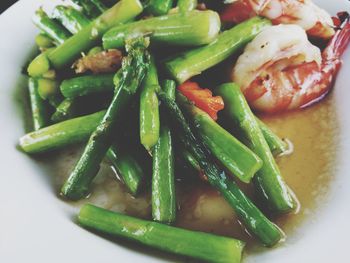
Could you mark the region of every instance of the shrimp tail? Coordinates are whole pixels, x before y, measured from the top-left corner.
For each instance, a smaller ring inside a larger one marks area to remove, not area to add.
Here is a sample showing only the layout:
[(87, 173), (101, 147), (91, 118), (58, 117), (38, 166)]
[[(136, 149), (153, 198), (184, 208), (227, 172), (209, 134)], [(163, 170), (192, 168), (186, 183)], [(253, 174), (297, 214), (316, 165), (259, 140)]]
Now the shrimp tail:
[(350, 17), (348, 13), (346, 13), (346, 18), (344, 18), (344, 12), (341, 14), (343, 22), (340, 27), (332, 38), (322, 54), (324, 62), (327, 62), (337, 60), (341, 57), (348, 45), (350, 41)]
[(341, 12), (339, 18), (342, 22), (339, 28), (334, 35), (327, 46), (322, 53), (322, 62), (321, 77), (317, 85), (314, 86), (307, 95), (305, 101), (307, 102), (301, 107), (303, 108), (307, 107), (322, 99), (329, 92), (333, 86), (338, 72), (342, 64), (341, 57), (348, 45), (350, 41), (350, 30), (349, 15), (350, 14), (346, 13), (346, 17), (344, 16), (345, 12)]

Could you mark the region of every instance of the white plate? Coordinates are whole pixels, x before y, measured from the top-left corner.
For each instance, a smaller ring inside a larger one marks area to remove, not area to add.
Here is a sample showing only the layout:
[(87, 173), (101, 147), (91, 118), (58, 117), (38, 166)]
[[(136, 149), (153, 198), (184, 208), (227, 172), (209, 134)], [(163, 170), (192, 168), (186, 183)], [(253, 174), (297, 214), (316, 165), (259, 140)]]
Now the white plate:
[[(0, 262), (12, 263), (23, 262), (82, 262), (86, 263), (101, 262), (161, 262), (174, 260), (168, 257), (142, 253), (132, 250), (122, 242), (114, 243), (84, 230), (76, 225), (72, 219), (76, 212), (75, 209), (64, 203), (57, 198), (43, 170), (34, 162), (15, 148), (18, 139), (24, 132), (23, 122), (19, 102), (15, 100), (18, 89), (25, 88), (24, 78), (21, 74), (21, 69), (28, 59), (37, 31), (31, 21), (31, 17), (38, 6), (43, 4), (53, 6), (55, 1), (21, 0), (0, 16), (0, 30), (1, 34), (0, 47), (0, 199)], [(337, 80), (334, 93), (339, 121), (340, 142), (337, 157), (337, 163), (328, 201), (319, 210), (315, 219), (304, 224), (298, 233), (303, 238), (297, 238), (298, 242), (293, 243), (293, 238), (288, 239), (285, 245), (247, 258), (244, 263), (253, 262), (285, 262), (349, 262), (348, 253), (350, 230), (350, 163), (349, 159), (350, 151), (349, 77), (350, 67), (350, 48), (343, 57), (345, 62)], [(316, 1), (334, 15), (336, 11), (349, 10), (349, 2), (345, 0), (322, 0)]]

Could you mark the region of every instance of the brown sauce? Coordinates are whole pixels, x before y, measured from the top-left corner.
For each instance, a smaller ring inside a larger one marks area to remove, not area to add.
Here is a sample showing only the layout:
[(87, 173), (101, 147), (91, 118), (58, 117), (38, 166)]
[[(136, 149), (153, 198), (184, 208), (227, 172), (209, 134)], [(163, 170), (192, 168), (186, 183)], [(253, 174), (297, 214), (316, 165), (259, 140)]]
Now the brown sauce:
[[(293, 142), (294, 148), (293, 154), (278, 158), (279, 167), (285, 179), (300, 201), (301, 207), (297, 214), (284, 215), (273, 219), (284, 231), (287, 236), (292, 235), (303, 222), (314, 215), (321, 204), (327, 197), (328, 188), (333, 175), (332, 170), (336, 158), (337, 138), (337, 121), (332, 96), (328, 96), (325, 100), (318, 104), (306, 109), (274, 116), (260, 116), (278, 135)], [(238, 238), (248, 242), (248, 255), (251, 248), (256, 247), (257, 243), (242, 229), (237, 220), (232, 209), (218, 193), (205, 183), (195, 179), (191, 184), (181, 182), (177, 183), (178, 210), (176, 226)], [(127, 193), (126, 188), (117, 180), (117, 176), (108, 164), (104, 162), (93, 186), (93, 192), (87, 199), (73, 204), (79, 206), (84, 203), (90, 202), (108, 209), (147, 219), (151, 218), (150, 186), (146, 187), (145, 192), (136, 198)], [(47, 173), (51, 175), (54, 190), (57, 194), (61, 186), (78, 158), (82, 147), (73, 147), (67, 150), (56, 152), (51, 156), (39, 159), (49, 169)], [(248, 188), (248, 193), (252, 191)]]

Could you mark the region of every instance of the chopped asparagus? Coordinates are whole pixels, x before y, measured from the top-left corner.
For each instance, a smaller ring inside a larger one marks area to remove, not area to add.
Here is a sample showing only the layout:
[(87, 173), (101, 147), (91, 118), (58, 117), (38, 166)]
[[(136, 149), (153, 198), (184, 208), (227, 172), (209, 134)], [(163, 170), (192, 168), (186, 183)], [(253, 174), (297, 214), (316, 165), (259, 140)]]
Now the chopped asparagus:
[(261, 195), (266, 201), (270, 208), (276, 212), (284, 213), (289, 212), (294, 209), (296, 204), (291, 194), (287, 185), (283, 179), (267, 143), (257, 121), (244, 97), (239, 87), (233, 83), (227, 83), (218, 87), (217, 92), (224, 99), (225, 105), (224, 112), (237, 130), (238, 128), (248, 147), (256, 153), (263, 161), (263, 165), (254, 178), (254, 182), (257, 189)]
[(133, 40), (126, 48), (129, 52), (128, 56), (123, 59), (123, 66), (121, 70), (122, 76), (112, 101), (105, 115), (94, 132), (91, 135), (82, 155), (61, 190), (61, 192), (66, 198), (74, 200), (80, 199), (86, 196), (89, 192), (90, 185), (99, 170), (100, 164), (108, 149), (111, 146), (113, 137), (117, 130), (117, 125), (125, 109), (132, 99), (137, 91), (148, 69), (149, 63), (149, 55), (146, 49), (147, 45), (146, 40), (142, 39)]
[(169, 252), (177, 254), (191, 257), (203, 260), (207, 262), (224, 263), (239, 263), (241, 260), (242, 252), (245, 244), (241, 241), (231, 238), (223, 237), (205, 233), (186, 230), (169, 226), (155, 222), (147, 221), (116, 213), (88, 204), (86, 204), (81, 209), (78, 216), (78, 223), (87, 228), (114, 236), (121, 237)]

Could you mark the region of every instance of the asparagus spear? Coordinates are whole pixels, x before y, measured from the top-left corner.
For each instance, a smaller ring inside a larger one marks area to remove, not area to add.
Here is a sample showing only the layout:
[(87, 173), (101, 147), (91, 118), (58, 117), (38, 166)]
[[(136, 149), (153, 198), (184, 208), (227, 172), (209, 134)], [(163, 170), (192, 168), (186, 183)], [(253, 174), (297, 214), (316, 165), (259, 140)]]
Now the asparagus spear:
[(163, 90), (167, 97), (174, 100), (176, 97), (176, 82), (172, 80), (166, 79), (162, 81), (162, 84)]
[(119, 83), (112, 101), (104, 117), (90, 137), (90, 138), (81, 157), (62, 188), (61, 193), (66, 197), (73, 200), (80, 199), (88, 194), (90, 185), (97, 173), (101, 162), (111, 144), (113, 137), (117, 130), (117, 125), (125, 109), (137, 91), (147, 71), (149, 64), (149, 55), (146, 49), (147, 44), (145, 39), (138, 39), (127, 45), (127, 49), (129, 52), (128, 57), (123, 59), (122, 74), (122, 78)]
[(40, 77), (44, 74), (50, 70), (50, 62), (48, 58), (48, 53), (52, 51), (53, 49), (51, 48), (49, 49), (48, 49), (44, 52), (38, 55), (29, 65), (27, 71), (29, 75), (30, 76), (36, 78), (36, 77)]
[(134, 241), (169, 252), (200, 259), (207, 262), (226, 263), (240, 263), (241, 257), (244, 246), (244, 242), (234, 239), (205, 233), (186, 230), (165, 225), (154, 222), (147, 221), (116, 213), (88, 204), (82, 207), (78, 216), (78, 222), (86, 228), (114, 236), (122, 237)]
[(220, 29), (220, 20), (218, 14), (213, 11), (208, 10), (206, 11), (192, 11), (185, 14), (172, 14), (148, 19), (117, 26), (106, 33), (103, 37), (103, 44), (105, 49), (112, 48), (119, 48), (123, 47), (126, 39), (131, 36), (138, 35), (150, 35), (152, 41), (183, 46), (197, 46), (209, 43), (216, 39)]
[[(174, 154), (172, 136), (169, 126), (164, 115), (162, 115), (160, 133), (158, 141), (153, 150), (153, 162), (152, 185), (152, 216), (153, 220), (164, 223), (170, 224), (174, 222), (176, 217), (176, 196), (175, 189), (174, 166)], [(170, 99), (175, 100), (175, 85), (171, 82), (167, 81), (164, 88), (169, 96)]]
[(105, 114), (105, 111), (101, 111), (96, 113), (76, 118), (69, 120), (43, 128), (39, 130), (29, 133), (20, 138), (19, 145), (24, 152), (31, 154), (40, 153), (57, 149), (67, 145), (86, 141), (102, 119)]
[(38, 92), (41, 98), (45, 100), (47, 100), (56, 96), (59, 94), (59, 86), (57, 81), (52, 79), (40, 78), (38, 78), (37, 81), (37, 86)]
[(92, 0), (72, 0), (73, 2), (82, 7), (83, 11), (85, 14), (87, 16), (92, 19), (93, 19), (99, 16), (102, 12), (103, 11), (99, 10), (98, 6), (96, 6)]
[(141, 143), (149, 152), (157, 142), (159, 137), (160, 127), (159, 113), (158, 98), (156, 93), (159, 88), (158, 76), (156, 66), (153, 58), (150, 67), (141, 87), (140, 102), (140, 137)]
[(270, 247), (280, 241), (283, 235), (279, 228), (265, 217), (264, 215), (238, 187), (236, 183), (227, 177), (225, 171), (219, 168), (216, 164), (211, 161), (213, 157), (208, 149), (198, 137), (194, 135), (192, 130), (177, 104), (160, 92), (159, 97), (170, 116), (173, 122), (181, 136), (182, 140), (185, 145), (187, 150), (196, 158), (200, 166), (207, 178), (209, 183), (219, 191), (226, 200), (234, 209), (241, 222), (244, 224), (248, 231), (258, 237), (262, 243)]
[(190, 167), (192, 167), (195, 171), (200, 172), (202, 171), (198, 162), (190, 152), (185, 149), (181, 150), (182, 158)]
[(148, 12), (153, 15), (158, 16), (167, 14), (169, 12), (173, 5), (173, 0), (149, 0), (147, 8), (147, 12)]
[(58, 20), (67, 30), (73, 34), (75, 34), (90, 23), (90, 20), (86, 17), (80, 12), (74, 8), (69, 6), (65, 6), (59, 5), (54, 8), (53, 14), (54, 18)]
[(44, 10), (40, 8), (36, 11), (34, 16), (33, 19), (34, 24), (43, 32), (51, 38), (58, 44), (61, 44), (68, 39), (70, 35), (69, 32), (58, 23), (48, 17)]
[(51, 47), (54, 46), (53, 40), (49, 37), (46, 35), (42, 33), (40, 33), (35, 37), (35, 41), (38, 47), (42, 49), (46, 49)]
[(61, 45), (49, 53), (48, 57), (53, 67), (59, 69), (74, 61), (81, 53), (88, 50), (97, 44), (104, 33), (111, 28), (119, 24), (130, 20), (142, 12), (143, 8), (139, 0), (122, 0), (106, 11), (76, 34), (71, 37)]
[(38, 84), (37, 80), (33, 78), (29, 78), (28, 83), (29, 93), (30, 97), (30, 101), (32, 113), (33, 123), (34, 130), (38, 130), (46, 126), (48, 122), (48, 115), (46, 107), (45, 102), (40, 96), (38, 92)]
[(92, 75), (77, 77), (71, 79), (65, 80), (61, 83), (60, 88), (61, 93), (67, 98), (72, 98), (100, 92), (109, 91), (113, 91), (114, 87), (113, 80), (114, 74), (103, 74), (99, 75)]
[(217, 40), (206, 46), (201, 47), (186, 52), (173, 59), (168, 60), (165, 64), (165, 66), (170, 75), (180, 84), (192, 77), (199, 74), (203, 71), (210, 68), (226, 59), (244, 47), (248, 43), (262, 30), (271, 24), (269, 20), (259, 17), (255, 17), (238, 25), (222, 33), (218, 36)]
[(288, 189), (288, 185), (284, 182), (277, 165), (255, 117), (251, 111), (239, 87), (233, 83), (227, 83), (218, 87), (217, 92), (224, 99), (225, 105), (224, 112), (242, 134), (244, 141), (250, 149), (254, 151), (263, 161), (263, 165), (254, 178), (254, 182), (257, 189), (266, 200), (267, 203), (273, 211), (285, 213), (295, 209), (295, 203)]
[(206, 113), (195, 106), (182, 95), (178, 93), (177, 99), (178, 103), (182, 106), (191, 117), (199, 132), (199, 135), (203, 141), (218, 160), (234, 175), (244, 182), (249, 183), (256, 173), (262, 166), (262, 160), (248, 148), (219, 125)]
[(142, 185), (144, 177), (144, 173), (142, 167), (138, 162), (132, 155), (125, 151), (121, 150), (118, 146), (114, 144), (109, 149), (106, 156), (110, 161), (116, 170), (118, 174), (122, 179), (124, 183), (127, 187), (131, 194), (136, 195), (138, 194)]
[(52, 115), (51, 120), (54, 122), (61, 122), (72, 118), (76, 116), (75, 99), (73, 98), (66, 98), (58, 105), (54, 114)]
[(268, 145), (270, 150), (274, 156), (276, 156), (287, 151), (288, 149), (288, 144), (280, 138), (263, 122), (257, 118), (256, 119), (257, 121), (261, 131)]
[(162, 123), (160, 133), (159, 139), (153, 150), (153, 164), (152, 187), (152, 216), (153, 220), (168, 224), (174, 223), (176, 216), (175, 184), (174, 179), (174, 158), (171, 132), (168, 126)]
[(180, 12), (184, 13), (192, 10), (196, 9), (197, 5), (198, 5), (198, 1), (196, 0), (178, 0), (177, 3), (178, 9), (179, 7)]

